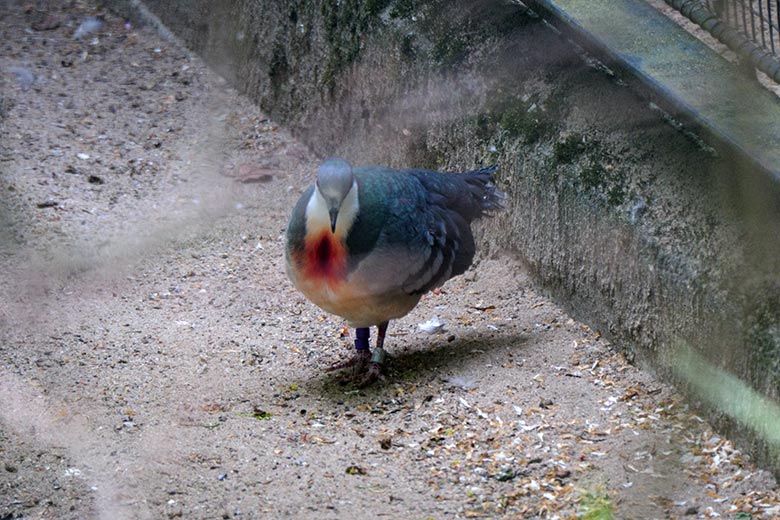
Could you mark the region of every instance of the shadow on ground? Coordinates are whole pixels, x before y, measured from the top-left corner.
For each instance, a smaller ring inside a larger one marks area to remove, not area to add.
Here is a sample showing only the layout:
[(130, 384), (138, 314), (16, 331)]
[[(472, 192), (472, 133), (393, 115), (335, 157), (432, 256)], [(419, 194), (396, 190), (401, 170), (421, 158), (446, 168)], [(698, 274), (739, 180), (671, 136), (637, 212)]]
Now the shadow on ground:
[(526, 333), (486, 336), (474, 331), (447, 343), (446, 337), (427, 342), (420, 341), (415, 349), (409, 348), (394, 352), (392, 343), (389, 347), (389, 355), (385, 368), (385, 379), (361, 390), (354, 383), (344, 382), (344, 371), (329, 372), (323, 367), (320, 374), (314, 378), (303, 383), (308, 393), (322, 396), (338, 402), (344, 401), (346, 397), (361, 396), (357, 399), (362, 401), (366, 397), (386, 397), (389, 393), (394, 393), (396, 384), (410, 384), (416, 386), (431, 384), (439, 378), (448, 378), (451, 374), (461, 372), (473, 366), (489, 364), (492, 359), (492, 353), (501, 348), (524, 350), (529, 346), (532, 336)]

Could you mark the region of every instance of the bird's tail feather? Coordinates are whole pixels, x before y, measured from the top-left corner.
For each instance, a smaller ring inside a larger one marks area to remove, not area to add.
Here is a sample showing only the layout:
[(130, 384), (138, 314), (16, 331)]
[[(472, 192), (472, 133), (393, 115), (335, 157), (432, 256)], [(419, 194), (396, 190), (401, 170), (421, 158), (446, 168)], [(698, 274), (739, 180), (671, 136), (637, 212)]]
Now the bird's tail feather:
[(504, 208), (504, 202), (506, 198), (506, 194), (497, 188), (493, 182), (493, 175), (497, 171), (498, 165), (495, 164), (475, 170), (466, 173), (467, 182), (482, 192), (481, 198), (482, 202), (479, 216), (490, 216), (495, 212)]

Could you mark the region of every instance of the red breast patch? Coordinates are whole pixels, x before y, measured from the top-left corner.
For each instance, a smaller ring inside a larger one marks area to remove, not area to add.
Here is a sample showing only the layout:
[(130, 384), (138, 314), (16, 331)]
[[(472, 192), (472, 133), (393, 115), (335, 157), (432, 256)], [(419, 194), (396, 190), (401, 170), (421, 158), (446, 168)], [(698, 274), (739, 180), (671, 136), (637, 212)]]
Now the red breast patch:
[(303, 257), (303, 270), (305, 278), (314, 279), (320, 279), (331, 284), (342, 281), (346, 270), (346, 250), (343, 244), (328, 229), (321, 233), (306, 239)]

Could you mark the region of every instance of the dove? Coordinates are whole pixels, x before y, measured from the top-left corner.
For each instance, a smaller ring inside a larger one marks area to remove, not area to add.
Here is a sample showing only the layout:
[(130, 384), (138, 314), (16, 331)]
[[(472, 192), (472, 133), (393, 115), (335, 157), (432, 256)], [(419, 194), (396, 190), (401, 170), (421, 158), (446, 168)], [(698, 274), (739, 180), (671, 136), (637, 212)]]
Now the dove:
[[(286, 232), (285, 262), (287, 274), (295, 287), (313, 303), (328, 313), (341, 317), (355, 330), (355, 355), (348, 360), (331, 366), (330, 370), (352, 368), (362, 387), (381, 377), (381, 367), (387, 356), (384, 345), (389, 322), (404, 316), (414, 308), (424, 294), (467, 270), (472, 263), (475, 253), (475, 243), (471, 228), (472, 221), (501, 209), (505, 196), (491, 181), (497, 165), (462, 173), (448, 173), (419, 169), (396, 169), (380, 166), (352, 166), (343, 158), (329, 158), (318, 169), (315, 183), (303, 192), (292, 212)], [(374, 325), (378, 329), (375, 350), (370, 349), (370, 329)]]

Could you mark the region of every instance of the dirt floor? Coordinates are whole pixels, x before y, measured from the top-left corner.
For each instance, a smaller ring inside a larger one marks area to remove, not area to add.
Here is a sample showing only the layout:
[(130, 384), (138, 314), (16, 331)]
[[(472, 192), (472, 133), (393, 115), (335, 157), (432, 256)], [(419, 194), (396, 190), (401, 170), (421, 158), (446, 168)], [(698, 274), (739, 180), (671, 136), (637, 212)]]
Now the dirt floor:
[[(0, 1), (0, 333), (0, 518), (103, 519), (184, 518), (573, 518), (608, 502), (620, 518), (780, 518), (777, 482), (701, 420), (671, 388), (629, 365), (598, 333), (570, 318), (536, 290), (520, 265), (507, 253), (492, 250), (470, 271), (424, 299), (412, 314), (390, 325), (388, 380), (364, 390), (342, 384), (323, 368), (351, 354), (341, 321), (318, 310), (293, 289), (282, 269), (283, 236), (291, 206), (312, 178), (319, 159), (178, 46), (81, 2), (68, 1), (46, 10), (35, 2)], [(435, 316), (446, 324), (443, 331), (428, 335), (417, 326)]]

